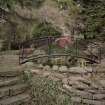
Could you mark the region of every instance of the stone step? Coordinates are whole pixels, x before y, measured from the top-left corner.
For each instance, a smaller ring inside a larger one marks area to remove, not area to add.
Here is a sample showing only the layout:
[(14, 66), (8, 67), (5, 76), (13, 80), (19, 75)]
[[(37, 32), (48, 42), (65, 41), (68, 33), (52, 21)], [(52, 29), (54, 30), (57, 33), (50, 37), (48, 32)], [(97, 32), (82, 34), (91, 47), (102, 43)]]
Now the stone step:
[(5, 98), (19, 94), (25, 92), (28, 87), (27, 84), (20, 84), (16, 85), (7, 87), (4, 87), (0, 88), (0, 98)]
[(23, 81), (18, 77), (13, 77), (15, 78), (5, 79), (7, 80), (3, 79), (5, 80), (0, 80), (0, 87), (11, 86), (9, 85), (14, 85), (18, 83), (21, 83)]
[(23, 70), (0, 70), (0, 77), (12, 77), (19, 76), (23, 74)]
[(31, 98), (29, 94), (23, 93), (24, 94), (20, 94), (16, 96), (10, 97), (6, 99), (0, 100), (0, 105), (31, 105), (29, 103)]
[(76, 105), (105, 105), (105, 100), (96, 100), (84, 99), (82, 97), (74, 96), (76, 97), (71, 97), (71, 101), (74, 103), (79, 103), (77, 104), (73, 104)]
[(79, 96), (83, 98), (89, 99), (93, 99), (93, 95), (90, 93), (86, 91), (84, 91), (78, 90), (72, 87), (73, 86), (63, 85), (63, 88), (71, 94), (75, 96)]

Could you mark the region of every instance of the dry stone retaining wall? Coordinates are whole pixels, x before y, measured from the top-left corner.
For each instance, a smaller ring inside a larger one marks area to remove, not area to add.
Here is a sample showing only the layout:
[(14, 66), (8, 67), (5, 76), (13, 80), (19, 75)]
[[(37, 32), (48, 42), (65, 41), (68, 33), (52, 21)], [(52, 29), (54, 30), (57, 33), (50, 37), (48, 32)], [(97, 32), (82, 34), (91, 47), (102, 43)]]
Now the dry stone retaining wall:
[(15, 71), (0, 71), (0, 105), (31, 105), (30, 102), (31, 97), (30, 96), (28, 92), (27, 93), (28, 87), (29, 86), (25, 83), (24, 82), (22, 78), (23, 74), (23, 72), (18, 70), (19, 71), (13, 70)]
[(40, 64), (38, 65), (37, 65), (35, 69), (31, 69), (31, 72), (35, 74), (35, 75), (39, 75), (50, 78), (56, 81), (57, 81), (61, 80), (63, 85), (61, 90), (71, 96), (71, 99), (74, 103), (74, 105), (105, 105), (105, 79), (101, 79), (97, 80), (95, 77), (96, 73), (95, 75), (96, 70), (95, 72), (91, 67), (84, 68), (78, 67), (74, 67), (68, 68), (65, 66), (60, 66), (54, 65), (51, 67), (48, 65), (44, 66)]

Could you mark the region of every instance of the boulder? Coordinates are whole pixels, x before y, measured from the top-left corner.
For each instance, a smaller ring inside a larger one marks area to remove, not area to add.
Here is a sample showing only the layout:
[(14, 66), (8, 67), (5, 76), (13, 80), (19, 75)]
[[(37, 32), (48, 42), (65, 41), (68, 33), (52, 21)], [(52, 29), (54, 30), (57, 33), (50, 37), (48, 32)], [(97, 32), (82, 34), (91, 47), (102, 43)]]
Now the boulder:
[(60, 68), (59, 66), (59, 71), (62, 72), (67, 72), (68, 70), (67, 66), (61, 66)]
[(71, 96), (73, 94), (74, 95), (82, 97), (82, 98), (91, 99), (93, 98), (92, 94), (87, 92), (88, 91), (83, 91), (76, 89), (73, 87), (65, 84), (64, 86), (63, 84), (63, 88), (69, 92), (70, 92)]
[(65, 78), (63, 79), (62, 80), (63, 85), (64, 84), (68, 84), (68, 80), (69, 79)]
[(43, 69), (46, 70), (51, 70), (50, 66), (48, 65), (46, 65), (46, 67), (45, 65)]
[(43, 69), (44, 67), (42, 64), (38, 64), (37, 67), (39, 69)]
[(84, 80), (85, 79), (81, 76), (71, 76), (70, 75), (69, 80), (74, 81)]
[(72, 88), (73, 87), (66, 84), (63, 84), (63, 88), (67, 90), (67, 91), (71, 91)]
[(43, 74), (42, 73), (40, 70), (32, 69), (30, 70), (32, 74), (39, 75)]
[(105, 88), (105, 80), (104, 79), (99, 81), (101, 86)]
[(34, 63), (32, 62), (27, 62), (23, 65), (26, 67), (30, 67), (29, 68), (34, 66)]
[(93, 70), (92, 67), (86, 67), (85, 70), (90, 73), (94, 71)]
[(78, 80), (86, 85), (90, 86), (91, 85), (91, 81), (87, 79), (80, 79), (82, 80)]
[(75, 74), (83, 74), (88, 72), (83, 68), (79, 67), (71, 67), (73, 68), (69, 68), (69, 72)]
[(94, 100), (84, 99), (83, 98), (82, 103), (90, 105), (105, 105), (105, 101), (100, 101), (102, 100), (98, 101), (100, 100)]
[(91, 85), (92, 88), (98, 90), (101, 88), (101, 85), (98, 84), (94, 82), (92, 82)]
[(53, 65), (52, 70), (56, 71), (59, 70), (59, 66), (55, 65)]
[(50, 76), (50, 72), (45, 71), (44, 73), (43, 71), (43, 77), (46, 77)]
[(93, 97), (93, 99), (97, 100), (101, 100), (105, 99), (105, 94), (94, 94)]
[(76, 96), (74, 97), (75, 96), (71, 97), (71, 101), (75, 103), (76, 102), (77, 103), (81, 103), (81, 100), (83, 100), (79, 97)]

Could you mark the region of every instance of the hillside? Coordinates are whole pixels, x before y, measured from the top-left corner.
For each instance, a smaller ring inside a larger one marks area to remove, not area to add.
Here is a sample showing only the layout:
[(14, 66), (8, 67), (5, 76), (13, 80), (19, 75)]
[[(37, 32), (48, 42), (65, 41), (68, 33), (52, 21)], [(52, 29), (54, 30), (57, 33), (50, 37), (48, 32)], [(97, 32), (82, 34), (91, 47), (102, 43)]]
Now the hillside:
[[(25, 6), (25, 1), (23, 6), (20, 5), (20, 4), (16, 2), (17, 3), (13, 5), (12, 9), (7, 8), (9, 7), (4, 7), (8, 10), (8, 14), (6, 14), (6, 21), (2, 22), (1, 21), (0, 28), (1, 34), (0, 36), (10, 45), (11, 44), (13, 44), (6, 41), (10, 40), (15, 43), (16, 42), (18, 43), (25, 39), (33, 37), (33, 35), (36, 35), (37, 37), (37, 33), (42, 34), (41, 29), (37, 29), (40, 31), (38, 32), (36, 31), (39, 24), (45, 24), (40, 28), (44, 28), (46, 24), (46, 23), (51, 25), (47, 27), (49, 27), (58, 32), (61, 34), (78, 35), (76, 34), (80, 33), (78, 29), (79, 28), (83, 28), (83, 25), (81, 19), (79, 15), (80, 10), (81, 11), (79, 6), (77, 5), (79, 4), (74, 3), (74, 1), (65, 0), (63, 3), (63, 1), (51, 0), (44, 0), (37, 8), (33, 3), (33, 5)], [(47, 36), (48, 32), (45, 33)], [(69, 3), (65, 5), (64, 5), (65, 3)], [(54, 32), (49, 32), (51, 33), (53, 33)], [(8, 3), (7, 3), (8, 5), (10, 4)], [(11, 7), (11, 4), (10, 5)], [(5, 16), (4, 17), (5, 19)]]
[(0, 105), (105, 105), (105, 23), (105, 0), (0, 0)]

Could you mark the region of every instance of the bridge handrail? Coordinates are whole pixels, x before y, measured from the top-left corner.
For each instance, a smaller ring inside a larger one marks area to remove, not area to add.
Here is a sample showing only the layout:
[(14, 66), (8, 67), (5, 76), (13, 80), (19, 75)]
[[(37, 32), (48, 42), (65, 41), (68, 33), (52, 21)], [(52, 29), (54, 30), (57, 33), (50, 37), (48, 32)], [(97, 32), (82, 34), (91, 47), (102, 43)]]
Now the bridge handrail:
[[(22, 63), (22, 64), (34, 59), (34, 60), (37, 59), (46, 57), (50, 58), (54, 57), (58, 56), (56, 57), (63, 56), (72, 56), (69, 54), (50, 54), (52, 55), (48, 55), (36, 56), (38, 57), (34, 56), (34, 55), (27, 59), (25, 59)], [(87, 60), (98, 64), (99, 62), (96, 61), (90, 58), (81, 56), (74, 56), (72, 57), (82, 58)]]

